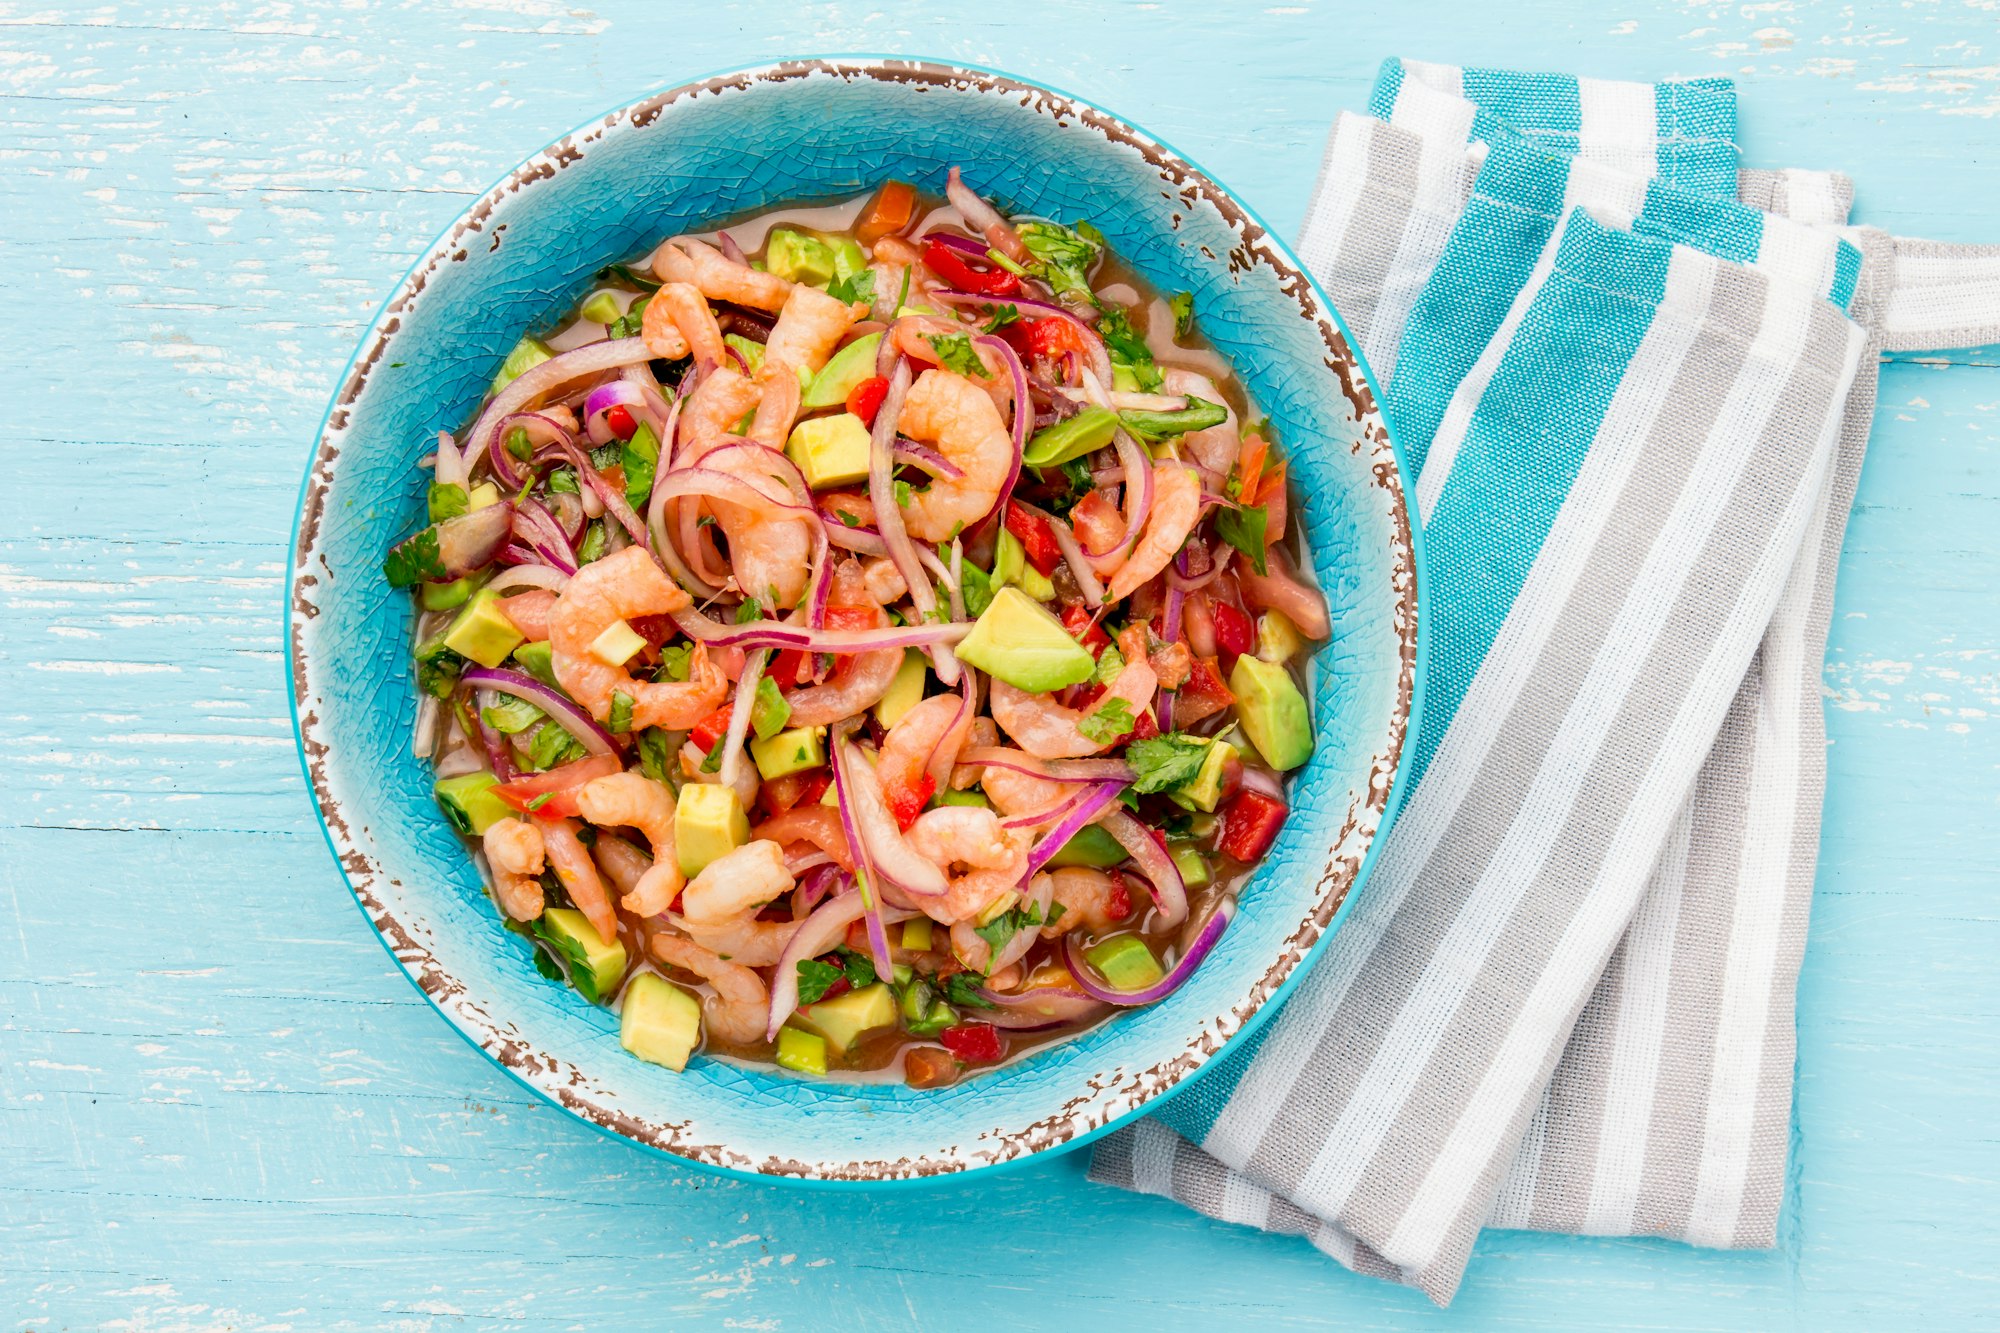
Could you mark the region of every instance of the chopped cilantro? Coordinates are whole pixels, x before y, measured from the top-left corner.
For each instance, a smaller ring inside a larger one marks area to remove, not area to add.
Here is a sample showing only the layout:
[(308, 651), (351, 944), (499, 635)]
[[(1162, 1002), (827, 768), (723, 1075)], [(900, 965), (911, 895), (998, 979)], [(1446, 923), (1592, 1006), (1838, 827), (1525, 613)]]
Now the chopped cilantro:
[(767, 675), (761, 675), (758, 681), (755, 697), (752, 702), (751, 726), (758, 739), (766, 739), (782, 730), (791, 716), (792, 708), (780, 691), (776, 681)]
[(1268, 515), (1264, 506), (1218, 508), (1215, 517), (1216, 531), (1225, 541), (1250, 559), (1259, 575), (1267, 573), (1266, 534)]
[(1133, 731), (1136, 723), (1126, 700), (1113, 696), (1077, 723), (1077, 730), (1086, 738), (1101, 746)]
[(1135, 773), (1134, 790), (1140, 793), (1156, 793), (1180, 786), (1193, 779), (1202, 769), (1211, 741), (1176, 731), (1131, 742), (1125, 750), (1125, 759)]
[(557, 793), (550, 791), (538, 795), (528, 802), (525, 808), (530, 812), (537, 811), (550, 802)]
[(869, 957), (844, 946), (838, 946), (832, 952), (840, 959), (844, 974), (850, 985), (857, 989), (874, 984), (878, 975)]
[(686, 681), (690, 675), (693, 644), (683, 643), (662, 647), (660, 651), (660, 663), (654, 674), (654, 681)]
[(1107, 686), (1124, 668), (1126, 664), (1124, 656), (1116, 644), (1112, 643), (1105, 646), (1099, 656), (1093, 682)]
[(643, 512), (651, 495), (660, 450), (658, 441), (650, 425), (643, 421), (638, 424), (633, 437), (624, 443), (621, 450), (621, 461), (625, 477), (625, 491), (627, 502), (635, 509)]
[(726, 733), (719, 737), (704, 757), (699, 767), (701, 772), (712, 774), (719, 772), (728, 737)]
[(516, 426), (509, 429), (503, 441), (505, 449), (518, 461), (528, 461), (533, 455), (534, 447), (525, 427)]
[(934, 978), (935, 983), (949, 1004), (959, 1008), (983, 1008), (990, 1009), (998, 1007), (980, 994), (980, 981), (972, 972), (960, 971), (945, 977)]
[(613, 442), (594, 447), (590, 452), (589, 456), (592, 466), (600, 472), (622, 460), (623, 444), (619, 442)]
[(987, 378), (988, 372), (969, 336), (965, 334), (934, 335), (928, 335), (926, 340), (937, 353), (943, 368), (968, 377), (982, 379)]
[(986, 334), (996, 333), (1001, 329), (1019, 321), (1021, 317), (1018, 307), (1010, 303), (1001, 305), (988, 305), (983, 307), (990, 317), (983, 330)]
[(1147, 343), (1132, 325), (1128, 313), (1116, 306), (1105, 308), (1098, 322), (1098, 333), (1103, 340), (1114, 364), (1123, 364), (1131, 371), (1141, 391), (1150, 393), (1158, 389), (1163, 379)]
[(385, 578), (392, 587), (401, 588), (423, 581), (443, 581), (446, 574), (440, 555), (437, 528), (426, 528), (392, 548), (385, 557), (382, 567)]
[(1193, 320), (1193, 296), (1191, 292), (1183, 291), (1176, 293), (1169, 298), (1168, 305), (1174, 317), (1176, 337), (1185, 338), (1191, 332)]
[(588, 564), (600, 558), (606, 552), (608, 545), (608, 536), (603, 519), (590, 524), (580, 545), (577, 553), (579, 564)]
[(631, 730), (633, 707), (633, 699), (623, 691), (614, 691), (607, 721), (608, 730), (623, 735)]
[(975, 618), (982, 614), (991, 604), (994, 596), (990, 574), (968, 561), (960, 560), (960, 590), (967, 614)]
[(996, 956), (1020, 930), (1043, 925), (1043, 919), (1038, 906), (1030, 902), (1025, 908), (1016, 906), (997, 916), (985, 925), (975, 927), (973, 932), (986, 941), (992, 954)]
[(587, 752), (582, 744), (567, 731), (552, 722), (546, 722), (538, 729), (530, 741), (528, 755), (529, 764), (535, 771), (542, 771), (585, 756)]
[(874, 301), (875, 271), (869, 268), (863, 268), (845, 278), (835, 281), (827, 289), (829, 295), (845, 304), (857, 301)]
[(455, 483), (432, 483), (428, 489), (427, 500), (428, 517), (432, 523), (438, 523), (470, 512), (469, 496), (465, 488)]
[(546, 479), (546, 488), (551, 493), (580, 494), (579, 480), (575, 472), (567, 468), (552, 469)]
[(913, 499), (914, 492), (910, 484), (906, 481), (899, 479), (892, 484), (896, 502), (899, 508), (909, 508)]
[(822, 999), (830, 988), (844, 976), (844, 971), (840, 966), (813, 958), (799, 959), (797, 964), (798, 982), (798, 1000), (801, 1005), (812, 1004)]
[(753, 622), (763, 618), (763, 611), (758, 602), (750, 598), (745, 598), (738, 606), (734, 615), (734, 622), (739, 625)]
[(843, 509), (834, 511), (836, 516), (843, 525), (852, 528), (861, 526), (859, 519), (849, 512)]
[(521, 699), (504, 696), (494, 704), (481, 709), (481, 716), (487, 725), (504, 734), (517, 734), (546, 719), (547, 715), (533, 704)]
[(441, 631), (431, 639), (417, 645), (415, 655), (418, 683), (423, 692), (439, 699), (448, 697), (455, 687), (466, 661), (461, 655), (445, 646), (443, 640), (445, 632)]
[(1059, 296), (1092, 298), (1088, 274), (1102, 250), (1103, 236), (1086, 222), (1079, 222), (1073, 230), (1052, 222), (1031, 221), (1019, 224), (1016, 231), (1024, 245), (1036, 260), (1039, 273)]
[(655, 781), (664, 783), (668, 781), (674, 750), (667, 732), (657, 727), (650, 727), (641, 732), (638, 738), (638, 747), (643, 774)]

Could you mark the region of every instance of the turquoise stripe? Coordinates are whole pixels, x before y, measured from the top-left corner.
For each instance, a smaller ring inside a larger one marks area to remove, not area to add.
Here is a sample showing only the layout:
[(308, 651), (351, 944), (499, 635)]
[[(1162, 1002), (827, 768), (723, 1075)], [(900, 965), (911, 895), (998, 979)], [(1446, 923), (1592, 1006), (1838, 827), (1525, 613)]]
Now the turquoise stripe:
[(1693, 246), (1715, 256), (1738, 263), (1753, 264), (1760, 251), (1766, 215), (1761, 211), (1730, 200), (1707, 197), (1657, 180), (1649, 185), (1640, 217), (1635, 221), (1635, 229)]
[(1733, 82), (1723, 77), (1657, 84), (1655, 90), (1658, 175), (1662, 178), (1699, 194), (1734, 200), (1740, 155), (1737, 144), (1737, 104)]
[(1368, 114), (1385, 122), (1392, 120), (1395, 103), (1405, 78), (1403, 61), (1395, 56), (1384, 59), (1378, 70), (1377, 79), (1371, 90), (1368, 105)]
[(1581, 127), (1581, 112), (1577, 78), (1565, 75), (1533, 73), (1481, 68), (1467, 68), (1461, 73), (1464, 96), (1492, 116), (1531, 139), (1553, 138), (1573, 146)]
[(1412, 781), (1419, 782), (1528, 575), (1664, 293), (1671, 244), (1604, 227), (1579, 210), (1565, 224), (1554, 272), (1531, 304), (1479, 405), (1426, 530), (1433, 630), (1426, 721), (1412, 761)]
[(1836, 251), (1835, 276), (1829, 298), (1845, 311), (1851, 307), (1857, 289), (1863, 261), (1862, 252), (1850, 242), (1841, 240)]

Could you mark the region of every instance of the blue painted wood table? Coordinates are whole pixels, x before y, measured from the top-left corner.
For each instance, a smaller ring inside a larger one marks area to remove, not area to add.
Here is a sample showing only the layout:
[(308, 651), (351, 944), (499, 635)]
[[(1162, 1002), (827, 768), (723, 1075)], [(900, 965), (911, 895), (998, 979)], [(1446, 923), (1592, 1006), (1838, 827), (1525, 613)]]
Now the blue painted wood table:
[(1864, 221), (1942, 239), (2000, 241), (2000, 12), (1991, 0), (1715, 4), (1677, 0), (1250, 6), (1032, 0), (912, 8), (822, 3), (580, 6), (576, 0), (0, 4), (0, 302), (11, 347), (0, 363), (0, 1320), (30, 1328), (731, 1327), (778, 1329), (1524, 1326), (1540, 1328), (1963, 1328), (1999, 1322), (2000, 874), (2000, 356), (1891, 366), (1846, 553), (1827, 675), (1832, 786), (1802, 994), (1796, 1153), (1779, 1249), (1728, 1255), (1651, 1242), (1489, 1235), (1451, 1312), (1343, 1272), (1308, 1248), (1090, 1186), (1074, 1154), (995, 1178), (878, 1198), (719, 1180), (640, 1154), (534, 1102), (453, 1034), (402, 978), (358, 916), (312, 822), (287, 726), (279, 624), (286, 543), (301, 468), (331, 385), (378, 300), (435, 232), (517, 158), (609, 104), (711, 69), (824, 50), (914, 50), (1024, 72), (1121, 110), (1213, 168), (1287, 233), (1295, 231), (1333, 112), (1357, 105), (1384, 54), (1639, 77), (1725, 72), (1739, 79), (1747, 160), (1849, 170)]

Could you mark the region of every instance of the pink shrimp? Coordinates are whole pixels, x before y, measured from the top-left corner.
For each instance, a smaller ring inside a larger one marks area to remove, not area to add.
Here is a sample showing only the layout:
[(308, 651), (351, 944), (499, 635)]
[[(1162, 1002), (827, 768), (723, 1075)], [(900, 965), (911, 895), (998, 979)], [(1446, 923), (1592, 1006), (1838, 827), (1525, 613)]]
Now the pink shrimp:
[(677, 859), (674, 826), (676, 803), (672, 790), (637, 772), (624, 772), (592, 780), (577, 792), (576, 803), (583, 818), (599, 828), (632, 827), (646, 837), (652, 849), (653, 865), (632, 889), (621, 897), (621, 907), (637, 916), (653, 916), (667, 909), (684, 883)]
[(1131, 899), (1128, 890), (1124, 899), (1125, 915), (1118, 915), (1115, 910), (1119, 903), (1121, 885), (1103, 869), (1071, 866), (1053, 870), (1053, 901), (1064, 909), (1041, 932), (1044, 937), (1051, 937), (1080, 928), (1096, 931), (1105, 930), (1127, 919), (1130, 914)]
[(1320, 591), (1299, 579), (1285, 556), (1275, 549), (1269, 552), (1266, 575), (1259, 575), (1244, 562), (1238, 563), (1236, 576), (1246, 602), (1256, 608), (1279, 611), (1292, 621), (1308, 639), (1324, 639), (1331, 633), (1331, 622), (1325, 597)]
[(932, 861), (945, 873), (948, 887), (942, 895), (913, 897), (912, 904), (940, 923), (953, 924), (975, 916), (1002, 895), (1013, 891), (1026, 867), (1030, 843), (1027, 833), (1006, 828), (993, 810), (976, 807), (940, 806), (921, 813), (904, 836), (910, 850)]
[[(788, 724), (793, 727), (824, 726), (856, 714), (878, 703), (893, 682), (903, 659), (902, 648), (887, 649), (840, 656), (832, 677), (825, 684), (798, 689), (787, 697), (792, 710)], [(828, 596), (829, 606), (848, 609), (848, 628), (882, 627), (888, 622), (869, 592), (864, 576), (857, 562), (848, 560), (835, 567)]]
[(653, 320), (655, 308), (661, 309), (685, 342), (687, 350), (699, 360), (718, 366), (724, 363), (726, 353), (721, 331), (705, 297), (694, 285), (684, 282), (670, 282), (663, 285), (647, 303), (645, 320)]
[(1127, 558), (1111, 577), (1107, 595), (1110, 601), (1123, 600), (1162, 572), (1177, 554), (1198, 521), (1201, 511), (1201, 486), (1192, 469), (1178, 462), (1164, 461), (1154, 465), (1154, 499), (1139, 537)]
[(566, 818), (557, 820), (536, 820), (543, 837), (548, 862), (572, 901), (604, 940), (616, 939), (617, 917), (596, 865), (587, 849), (578, 837), (580, 826), (576, 819)]
[(912, 792), (922, 795), (919, 778), (928, 776), (932, 793), (948, 788), (953, 766), (972, 721), (972, 712), (958, 693), (935, 695), (918, 702), (889, 730), (881, 748), (876, 771), (885, 792)]
[(488, 827), (483, 837), (483, 846), (492, 872), (494, 897), (509, 919), (526, 922), (539, 918), (545, 908), (545, 895), (538, 878), (545, 866), (545, 846), (542, 834), (531, 822), (509, 817), (497, 820)]
[(938, 478), (914, 494), (903, 516), (908, 535), (921, 541), (948, 542), (953, 534), (977, 522), (992, 509), (1013, 462), (1011, 437), (992, 397), (963, 375), (939, 369), (924, 370), (910, 389), (898, 419), (898, 429), (912, 439), (932, 445), (962, 472), (958, 478)]
[(789, 366), (795, 379), (800, 370), (817, 374), (853, 322), (860, 307), (846, 304), (811, 286), (799, 283), (791, 289), (765, 346), (764, 367)]
[(770, 966), (778, 961), (799, 922), (759, 920), (758, 913), (763, 906), (791, 892), (796, 882), (786, 866), (782, 848), (767, 840), (753, 840), (710, 863), (690, 882), (682, 894), (680, 926), (692, 940), (748, 967)]
[(675, 318), (676, 311), (667, 302), (656, 298), (648, 300), (642, 314), (641, 333), (649, 352), (658, 359), (678, 360), (689, 355), (689, 345)]
[(1186, 369), (1169, 369), (1163, 376), (1162, 391), (1168, 394), (1192, 395), (1224, 407), (1227, 414), (1222, 424), (1182, 435), (1179, 441), (1186, 454), (1218, 478), (1226, 478), (1235, 465), (1240, 449), (1239, 423), (1234, 410), (1229, 408), (1222, 394), (1208, 377)]
[(565, 586), (550, 617), (551, 662), (559, 684), (598, 720), (608, 720), (615, 694), (623, 693), (632, 703), (632, 728), (636, 730), (655, 726), (673, 730), (691, 728), (722, 702), (729, 684), (712, 664), (703, 645), (695, 645), (687, 682), (655, 682), (634, 679), (623, 667), (608, 664), (589, 651), (597, 638), (615, 623), (635, 616), (669, 614), (691, 604), (688, 594), (671, 582), (643, 547), (633, 546), (585, 565)]
[(723, 959), (717, 952), (678, 935), (662, 932), (651, 935), (648, 945), (656, 960), (699, 977), (711, 985), (713, 993), (702, 998), (704, 1024), (709, 1036), (731, 1044), (746, 1045), (763, 1041), (769, 1016), (769, 992), (759, 974), (741, 962)]
[(768, 311), (781, 310), (794, 284), (785, 279), (728, 259), (707, 243), (691, 238), (682, 238), (661, 246), (654, 256), (654, 274), (663, 282), (686, 282), (696, 286), (705, 297)]
[(1150, 663), (1142, 656), (1127, 661), (1101, 698), (1084, 711), (1061, 706), (1051, 694), (1029, 694), (995, 677), (991, 684), (990, 709), (996, 724), (1025, 751), (1041, 759), (1075, 758), (1099, 753), (1122, 740), (1122, 735), (1109, 735), (1099, 742), (1084, 734), (1079, 727), (1088, 717), (1103, 711), (1115, 701), (1122, 701), (1131, 720), (1150, 707), (1158, 680)]

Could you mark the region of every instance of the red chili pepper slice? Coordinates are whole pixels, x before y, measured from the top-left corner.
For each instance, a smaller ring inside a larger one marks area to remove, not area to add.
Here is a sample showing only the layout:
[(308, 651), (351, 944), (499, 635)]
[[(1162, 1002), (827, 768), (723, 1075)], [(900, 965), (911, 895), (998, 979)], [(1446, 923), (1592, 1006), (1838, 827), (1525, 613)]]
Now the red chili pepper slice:
[(923, 258), (924, 265), (958, 289), (990, 297), (1004, 297), (1018, 294), (1021, 286), (1019, 276), (998, 267), (986, 271), (976, 270), (956, 251), (934, 238), (925, 243)]
[(713, 749), (716, 743), (726, 735), (729, 727), (732, 705), (724, 704), (699, 722), (690, 732), (690, 739), (694, 741), (704, 754)]
[(615, 404), (604, 412), (604, 421), (606, 426), (619, 440), (628, 440), (636, 433), (637, 423), (630, 409), (622, 404)]

